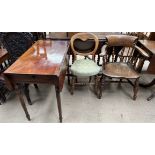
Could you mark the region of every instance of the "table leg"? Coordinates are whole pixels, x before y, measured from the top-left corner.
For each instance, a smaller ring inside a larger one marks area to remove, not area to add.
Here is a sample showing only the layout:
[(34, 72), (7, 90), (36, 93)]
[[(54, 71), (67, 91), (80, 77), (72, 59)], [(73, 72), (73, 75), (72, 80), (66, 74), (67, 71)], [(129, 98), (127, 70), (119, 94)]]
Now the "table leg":
[(27, 109), (26, 105), (24, 101), (23, 95), (21, 90), (20, 85), (16, 85), (16, 88), (15, 89), (18, 96), (20, 100), (21, 105), (25, 113), (28, 120), (30, 121), (30, 119), (31, 121), (30, 116)]
[(61, 103), (60, 90), (58, 86), (55, 86), (56, 96), (57, 100), (57, 104), (58, 108), (59, 116), (60, 123), (62, 123), (62, 116)]
[(24, 92), (27, 99), (29, 105), (32, 105), (32, 102), (30, 98), (29, 91), (29, 84), (25, 84), (24, 87)]

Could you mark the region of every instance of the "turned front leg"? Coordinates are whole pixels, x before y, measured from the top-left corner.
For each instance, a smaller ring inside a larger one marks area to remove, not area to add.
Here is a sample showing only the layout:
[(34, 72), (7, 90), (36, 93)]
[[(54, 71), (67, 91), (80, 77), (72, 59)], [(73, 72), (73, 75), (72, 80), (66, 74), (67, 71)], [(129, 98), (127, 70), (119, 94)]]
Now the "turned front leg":
[(60, 123), (62, 123), (62, 114), (61, 103), (60, 90), (58, 86), (55, 86), (56, 96), (58, 109), (59, 117)]
[(30, 117), (30, 116), (27, 109), (26, 104), (25, 104), (23, 96), (20, 85), (16, 85), (15, 88), (16, 93), (18, 96), (20, 100), (21, 105), (24, 111), (26, 116), (29, 121), (31, 120)]

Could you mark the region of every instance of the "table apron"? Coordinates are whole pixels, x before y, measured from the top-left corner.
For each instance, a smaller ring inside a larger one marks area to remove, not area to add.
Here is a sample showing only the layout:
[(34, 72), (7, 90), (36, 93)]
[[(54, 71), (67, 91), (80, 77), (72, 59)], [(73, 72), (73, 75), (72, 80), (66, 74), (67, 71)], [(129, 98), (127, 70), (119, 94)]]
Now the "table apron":
[(10, 81), (14, 84), (21, 83), (31, 83), (35, 84), (39, 83), (43, 83), (56, 84), (58, 81), (59, 83), (59, 78), (57, 76), (53, 76), (39, 75), (13, 75), (9, 76), (9, 75), (7, 76)]

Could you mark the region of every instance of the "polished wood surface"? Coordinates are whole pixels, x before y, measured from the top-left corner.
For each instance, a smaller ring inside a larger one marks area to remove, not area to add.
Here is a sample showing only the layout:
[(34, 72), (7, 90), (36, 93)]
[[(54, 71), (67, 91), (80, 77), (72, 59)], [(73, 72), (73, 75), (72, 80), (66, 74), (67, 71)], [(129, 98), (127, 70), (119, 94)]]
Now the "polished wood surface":
[(13, 64), (4, 72), (4, 76), (6, 80), (6, 82), (9, 88), (15, 88), (21, 102), (21, 104), (25, 112), (27, 119), (30, 120), (30, 117), (27, 110), (25, 103), (23, 99), (22, 93), (20, 89), (20, 83), (45, 83), (54, 84), (55, 86), (57, 101), (59, 114), (59, 118), (60, 122), (62, 122), (61, 103), (60, 93), (63, 87), (63, 85), (66, 73), (67, 65), (67, 59), (66, 55), (68, 50), (68, 45), (69, 47), (68, 41), (59, 41), (43, 40), (39, 40), (34, 44)]
[(60, 73), (60, 66), (63, 62), (64, 58), (64, 54), (68, 51), (66, 49), (68, 45), (68, 43), (63, 41), (49, 41), (51, 40), (45, 41), (39, 40), (39, 41), (35, 43), (32, 47), (28, 49), (26, 53), (25, 53), (12, 65), (5, 71), (5, 74), (12, 74), (10, 73), (19, 74), (28, 74), (47, 75), (59, 75)]
[(110, 63), (105, 66), (105, 70), (103, 70), (103, 73), (104, 75), (116, 78), (122, 78), (122, 77), (127, 79), (129, 78), (134, 79), (139, 77), (139, 74), (135, 71), (132, 69), (133, 68), (129, 66), (125, 63)]

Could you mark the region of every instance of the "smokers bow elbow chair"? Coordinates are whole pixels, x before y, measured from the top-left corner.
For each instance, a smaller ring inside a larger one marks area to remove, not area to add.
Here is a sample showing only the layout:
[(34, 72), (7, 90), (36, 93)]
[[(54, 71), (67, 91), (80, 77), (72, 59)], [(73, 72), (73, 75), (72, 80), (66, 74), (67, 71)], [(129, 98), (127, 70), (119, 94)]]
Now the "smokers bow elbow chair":
[[(133, 95), (133, 100), (136, 100), (138, 90), (140, 74), (138, 73), (141, 71), (143, 63), (149, 56), (147, 53), (138, 47), (136, 45), (138, 38), (134, 36), (122, 35), (108, 35), (110, 36), (106, 36), (106, 43), (102, 49), (103, 64), (102, 69), (102, 73), (101, 78), (97, 78), (97, 87), (98, 89), (97, 94), (98, 98), (102, 98), (102, 84), (104, 88), (105, 81), (106, 83), (106, 78), (109, 78), (111, 82), (129, 82), (133, 87), (134, 94)], [(113, 81), (114, 78), (117, 81)]]

